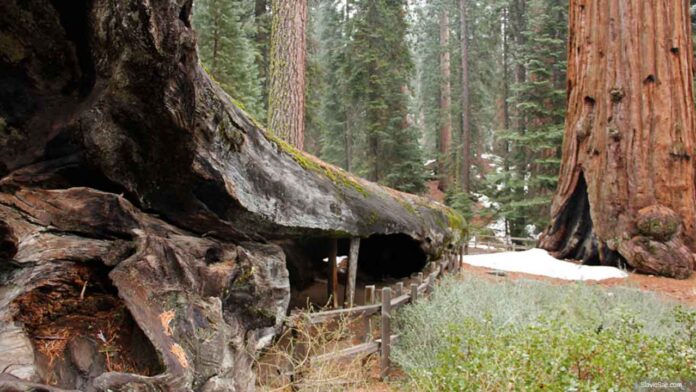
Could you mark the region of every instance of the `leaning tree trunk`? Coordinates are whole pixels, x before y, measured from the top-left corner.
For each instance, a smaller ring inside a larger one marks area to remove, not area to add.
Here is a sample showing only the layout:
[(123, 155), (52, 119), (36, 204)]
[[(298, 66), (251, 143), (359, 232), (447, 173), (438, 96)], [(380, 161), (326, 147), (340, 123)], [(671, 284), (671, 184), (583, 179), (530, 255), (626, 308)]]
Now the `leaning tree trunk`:
[(570, 30), (568, 76), (568, 106), (559, 186), (553, 202), (551, 223), (539, 244), (559, 257), (581, 259), (587, 263), (616, 264), (623, 261), (640, 271), (680, 278), (688, 278), (694, 267), (693, 251), (696, 244), (696, 201), (694, 187), (694, 158), (695, 138), (692, 81), (692, 52), (689, 1), (572, 0), (570, 4)]
[[(191, 0), (8, 0), (0, 2), (0, 354), (0, 390), (167, 391), (246, 391), (254, 389), (254, 352), (268, 344), (285, 320), (293, 271), (301, 278), (312, 271), (290, 252), (305, 245), (315, 253), (337, 240), (362, 237), (361, 245), (407, 249), (406, 257), (385, 262), (395, 268), (408, 261), (418, 268), (461, 240), (460, 218), (448, 208), (365, 181), (297, 150), (255, 125), (206, 74), (197, 59), (195, 35), (190, 25)], [(382, 262), (361, 249), (359, 269)]]
[(305, 111), (305, 90), (306, 86), (305, 75), (306, 47), (307, 0), (288, 1), (284, 0), (274, 0), (271, 7), (272, 15), (269, 84), (268, 124), (270, 130), (293, 146), (301, 150), (304, 146)]

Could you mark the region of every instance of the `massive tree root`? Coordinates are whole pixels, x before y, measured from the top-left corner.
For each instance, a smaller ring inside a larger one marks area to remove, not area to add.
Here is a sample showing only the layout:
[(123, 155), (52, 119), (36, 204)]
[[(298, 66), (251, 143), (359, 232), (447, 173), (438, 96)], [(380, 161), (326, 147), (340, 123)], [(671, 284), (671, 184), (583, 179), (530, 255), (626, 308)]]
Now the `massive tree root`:
[[(447, 208), (369, 183), (295, 150), (265, 133), (220, 90), (199, 66), (190, 22), (191, 0), (8, 0), (0, 3), (0, 347), (0, 390), (168, 391), (248, 391), (254, 387), (253, 354), (270, 341), (283, 323), (290, 295), (288, 270), (282, 244), (320, 243), (339, 238), (380, 236), (387, 247), (398, 248), (405, 242), (418, 248), (405, 270), (436, 257), (461, 239), (461, 219)], [(301, 270), (305, 265), (299, 260), (292, 270)]]

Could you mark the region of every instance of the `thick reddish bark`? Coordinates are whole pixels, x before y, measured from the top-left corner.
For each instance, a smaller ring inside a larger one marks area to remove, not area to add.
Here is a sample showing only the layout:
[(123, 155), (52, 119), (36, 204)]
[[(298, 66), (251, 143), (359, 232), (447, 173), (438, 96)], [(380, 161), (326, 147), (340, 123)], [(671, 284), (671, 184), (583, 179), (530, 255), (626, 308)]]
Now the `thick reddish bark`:
[(694, 156), (695, 140), (692, 80), (692, 52), (689, 1), (571, 0), (570, 5), (570, 30), (568, 76), (568, 105), (560, 180), (552, 207), (552, 221), (541, 240), (541, 246), (561, 257), (577, 258), (589, 263), (615, 264), (622, 260), (640, 271), (682, 278), (688, 277), (693, 269), (692, 251), (696, 245), (696, 198), (694, 188)]
[(268, 123), (269, 129), (284, 140), (300, 150), (304, 147), (305, 110), (305, 90), (306, 86), (305, 75), (306, 49), (307, 0), (288, 1), (284, 0), (274, 0), (271, 7), (273, 14), (272, 18), (270, 55)]

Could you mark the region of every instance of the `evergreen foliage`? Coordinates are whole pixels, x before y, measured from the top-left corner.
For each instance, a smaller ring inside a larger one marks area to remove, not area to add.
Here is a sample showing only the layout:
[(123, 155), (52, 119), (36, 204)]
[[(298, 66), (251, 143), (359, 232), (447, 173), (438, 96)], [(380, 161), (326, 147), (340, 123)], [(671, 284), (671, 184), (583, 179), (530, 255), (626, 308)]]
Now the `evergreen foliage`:
[(564, 127), (565, 99), (567, 20), (568, 0), (527, 0), (521, 8), (518, 1), (511, 0), (504, 5), (508, 18), (503, 20), (508, 37), (510, 60), (506, 74), (510, 75), (510, 94), (507, 98), (511, 118), (507, 127), (501, 127), (497, 134), (498, 144), (506, 146), (499, 154), (502, 158), (502, 166), (488, 176), (486, 193), (498, 204), (500, 216), (505, 220), (508, 234), (516, 237), (537, 233), (544, 229), (548, 221), (551, 198), (556, 187), (560, 162), (560, 149)]
[(352, 37), (347, 48), (352, 70), (349, 80), (354, 109), (364, 115), (360, 121), (362, 134), (358, 141), (360, 148), (354, 152), (360, 157), (357, 171), (371, 179), (399, 189), (413, 192), (421, 190), (423, 185), (421, 157), (416, 130), (411, 124), (408, 111), (411, 72), (413, 68), (411, 55), (406, 39), (407, 31), (406, 2), (390, 0), (361, 0), (355, 2), (355, 15), (351, 20)]
[(227, 93), (243, 105), (246, 110), (258, 119), (264, 119), (264, 105), (262, 97), (262, 85), (256, 60), (258, 52), (256, 46), (252, 41), (252, 37), (255, 32), (255, 26), (251, 23), (246, 23), (250, 14), (250, 5), (248, 1), (236, 0), (196, 0), (193, 16), (193, 23), (197, 31), (199, 55), (202, 63), (211, 76), (216, 80)]

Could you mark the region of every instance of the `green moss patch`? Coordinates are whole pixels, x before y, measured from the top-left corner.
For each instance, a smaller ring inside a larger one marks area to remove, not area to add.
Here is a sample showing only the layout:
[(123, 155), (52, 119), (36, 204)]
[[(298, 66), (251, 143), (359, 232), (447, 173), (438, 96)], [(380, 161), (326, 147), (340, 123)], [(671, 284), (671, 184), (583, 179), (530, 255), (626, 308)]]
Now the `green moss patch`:
[(316, 158), (310, 156), (302, 152), (276, 136), (272, 132), (264, 130), (260, 127), (268, 139), (278, 145), (280, 149), (289, 154), (303, 169), (311, 171), (329, 178), (335, 185), (353, 189), (367, 198), (369, 194), (361, 184), (356, 180), (350, 177), (346, 172), (322, 162)]

